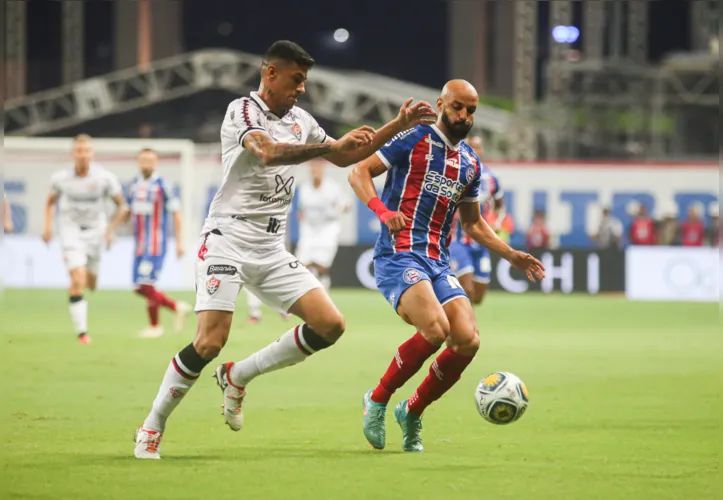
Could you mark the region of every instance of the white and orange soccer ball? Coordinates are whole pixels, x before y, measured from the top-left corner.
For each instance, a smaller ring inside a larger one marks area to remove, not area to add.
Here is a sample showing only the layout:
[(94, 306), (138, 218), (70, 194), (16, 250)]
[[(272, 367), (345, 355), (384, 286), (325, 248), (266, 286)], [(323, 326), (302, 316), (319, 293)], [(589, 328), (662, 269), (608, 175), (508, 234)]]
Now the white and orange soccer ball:
[(518, 421), (524, 414), (529, 404), (529, 395), (525, 383), (517, 376), (508, 372), (495, 372), (484, 378), (477, 387), (475, 395), (475, 402), (479, 413), (488, 422), (499, 425), (503, 425)]

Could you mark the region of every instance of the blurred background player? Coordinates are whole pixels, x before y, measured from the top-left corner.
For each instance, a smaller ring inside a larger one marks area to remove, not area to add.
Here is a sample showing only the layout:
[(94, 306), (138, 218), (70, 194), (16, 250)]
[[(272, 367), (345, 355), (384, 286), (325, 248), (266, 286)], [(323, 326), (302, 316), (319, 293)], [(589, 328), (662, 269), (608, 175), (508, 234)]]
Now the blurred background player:
[(296, 250), (296, 255), (301, 263), (317, 276), (325, 288), (329, 289), (331, 285), (329, 272), (337, 252), (339, 235), (341, 230), (340, 216), (351, 209), (350, 201), (345, 197), (341, 188), (334, 180), (324, 177), (326, 166), (325, 161), (313, 161), (310, 166), (312, 180), (301, 185), (299, 189), (299, 201), (298, 206), (300, 223), (299, 240)]
[[(432, 363), (428, 375), (410, 398), (399, 403), (394, 410), (395, 419), (402, 429), (402, 448), (409, 452), (422, 452), (422, 414), (427, 407), (442, 396), (458, 381), (478, 350), (479, 338), (473, 307), (465, 293), (450, 269), (447, 245), (453, 217), (458, 207), (463, 230), (478, 243), (496, 252), (517, 268), (524, 270), (531, 281), (545, 277), (542, 264), (528, 254), (514, 250), (501, 240), (483, 218), (479, 201), (482, 165), (475, 152), (463, 141), (472, 127), (478, 103), (478, 94), (472, 85), (463, 80), (454, 80), (447, 83), (437, 101), (438, 119), (435, 125), (420, 125), (386, 143), (378, 152), (355, 167), (348, 178), (356, 194), (379, 218), (383, 225), (375, 247), (374, 264), (377, 287), (401, 318), (417, 329), (417, 333), (400, 347), (376, 388), (368, 391), (363, 398), (363, 431), (373, 448), (384, 449), (386, 436), (385, 419), (386, 407), (392, 395), (421, 368), (424, 362), (444, 344), (448, 346)], [(378, 196), (372, 178), (388, 171), (381, 200)]]
[[(84, 289), (95, 290), (103, 245), (109, 248), (114, 236), (112, 229), (124, 215), (126, 208), (121, 185), (116, 176), (92, 161), (94, 154), (91, 137), (87, 135), (78, 135), (73, 142), (72, 154), (74, 166), (57, 172), (51, 177), (51, 189), (45, 205), (45, 224), (42, 238), (48, 244), (52, 239), (54, 218), (57, 204), (58, 231), (63, 258), (70, 275), (69, 298), (70, 314), (77, 333), (79, 342), (87, 344), (92, 340), (87, 332), (87, 302), (83, 296)], [(117, 207), (112, 223), (108, 225), (105, 202), (109, 197)]]
[(11, 208), (6, 196), (4, 194), (4, 203), (3, 201), (4, 209), (3, 217), (4, 223), (4, 233), (11, 233), (13, 230), (13, 224), (12, 219)]
[[(491, 279), (491, 260), (489, 250), (476, 242), (462, 230), (462, 226), (458, 214), (456, 214), (452, 227), (452, 242), (449, 248), (450, 256), (450, 266), (473, 305), (477, 305), (482, 303)], [(504, 194), (498, 179), (487, 165), (481, 164), (481, 170), (479, 199), (483, 217), (498, 234), (501, 230), (503, 221), (507, 219), (504, 206)], [(478, 136), (469, 137), (468, 144), (481, 159), (483, 154), (482, 139)]]
[(192, 308), (187, 302), (175, 301), (156, 288), (155, 284), (161, 272), (167, 249), (168, 227), (168, 215), (172, 214), (177, 257), (181, 258), (184, 253), (180, 204), (163, 178), (156, 173), (158, 161), (157, 153), (151, 149), (143, 149), (137, 157), (140, 173), (130, 184), (127, 196), (128, 208), (125, 219), (132, 218), (134, 241), (133, 281), (136, 288), (134, 292), (146, 298), (149, 320), (149, 326), (140, 332), (139, 338), (153, 338), (162, 336), (164, 332), (163, 326), (159, 324), (159, 308), (166, 308), (175, 312), (174, 330), (179, 333), (183, 328), (185, 319)]

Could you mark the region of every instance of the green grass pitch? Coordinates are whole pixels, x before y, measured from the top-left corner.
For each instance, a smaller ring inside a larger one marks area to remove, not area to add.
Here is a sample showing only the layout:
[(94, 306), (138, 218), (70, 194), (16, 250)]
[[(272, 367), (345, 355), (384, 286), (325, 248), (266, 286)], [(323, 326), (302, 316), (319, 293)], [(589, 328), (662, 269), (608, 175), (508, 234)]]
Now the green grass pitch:
[[(373, 451), (361, 433), (361, 398), (383, 373), (398, 344), (413, 334), (376, 292), (336, 290), (332, 295), (347, 318), (347, 332), (338, 345), (302, 364), (259, 378), (248, 389), (245, 430), (234, 434), (224, 425), (219, 407), (223, 398), (211, 378), (212, 363), (171, 419), (164, 438), (161, 462), (134, 460), (132, 435), (146, 414), (171, 356), (191, 340), (196, 324), (192, 318), (184, 333), (150, 341), (133, 338), (145, 322), (144, 301), (128, 292), (89, 293), (92, 345), (75, 343), (63, 291), (8, 291), (4, 293), (0, 326), (4, 372), (0, 424), (4, 437), (0, 498), (55, 499), (266, 499), (277, 498), (350, 499), (360, 498), (549, 499), (718, 499), (721, 364), (718, 313), (716, 305), (633, 303), (618, 297), (492, 294), (477, 312), (483, 348), (458, 385), (425, 412), (423, 454), (404, 454), (389, 405), (387, 450)], [(500, 370), (515, 372), (529, 385), (531, 403), (522, 420), (508, 426), (491, 426), (476, 413), (473, 392), (482, 376)], [(238, 360), (270, 342), (293, 325), (267, 309), (262, 324), (247, 327), (242, 297), (230, 340), (219, 361)], [(426, 372), (426, 368), (393, 397), (392, 403), (409, 396)], [(170, 331), (170, 315), (163, 316)]]

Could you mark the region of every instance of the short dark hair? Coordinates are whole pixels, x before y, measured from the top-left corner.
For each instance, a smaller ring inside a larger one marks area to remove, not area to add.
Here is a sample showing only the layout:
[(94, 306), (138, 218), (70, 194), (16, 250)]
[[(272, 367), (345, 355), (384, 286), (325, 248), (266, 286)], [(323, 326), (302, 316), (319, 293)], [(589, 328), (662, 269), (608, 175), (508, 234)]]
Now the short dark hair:
[(154, 149), (149, 147), (144, 147), (146, 148), (141, 149), (139, 153), (139, 155), (145, 153), (152, 153), (157, 155), (157, 153)]
[(296, 63), (307, 70), (312, 68), (316, 62), (299, 44), (286, 40), (280, 40), (273, 43), (269, 48), (264, 56), (262, 67), (266, 68), (273, 60), (279, 60)]

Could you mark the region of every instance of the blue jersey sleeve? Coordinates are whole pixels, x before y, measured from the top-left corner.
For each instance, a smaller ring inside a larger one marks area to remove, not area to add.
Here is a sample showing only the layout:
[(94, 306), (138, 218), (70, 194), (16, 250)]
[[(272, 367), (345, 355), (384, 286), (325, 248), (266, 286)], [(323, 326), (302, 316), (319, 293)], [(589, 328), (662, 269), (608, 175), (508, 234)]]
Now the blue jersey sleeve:
[(377, 151), (377, 155), (387, 168), (390, 169), (402, 162), (408, 161), (409, 156), (413, 142), (408, 139), (417, 129), (416, 127), (398, 134), (394, 137)]
[(136, 182), (134, 178), (129, 184), (126, 191), (126, 197), (125, 195), (126, 202), (130, 210), (132, 207), (133, 197), (135, 189)]

